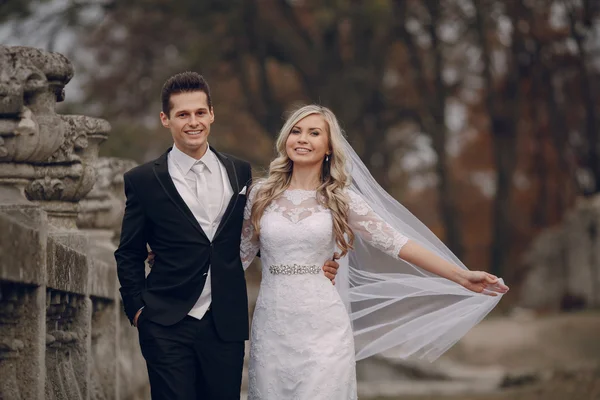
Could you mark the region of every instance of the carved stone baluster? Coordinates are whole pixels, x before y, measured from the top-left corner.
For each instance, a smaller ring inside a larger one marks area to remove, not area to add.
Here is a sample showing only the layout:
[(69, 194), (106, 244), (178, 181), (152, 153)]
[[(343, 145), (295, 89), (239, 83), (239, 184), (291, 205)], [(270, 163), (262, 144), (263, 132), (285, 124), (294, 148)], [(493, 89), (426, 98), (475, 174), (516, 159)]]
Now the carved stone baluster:
[[(132, 161), (113, 158), (99, 158), (95, 164), (97, 179), (93, 189), (80, 203), (81, 211), (78, 217), (78, 227), (89, 236), (91, 245), (89, 251), (92, 263), (90, 270), (90, 293), (93, 302), (91, 355), (93, 360), (92, 365), (91, 386), (90, 395), (92, 399), (106, 399), (118, 397), (129, 398), (128, 392), (147, 385), (147, 377), (144, 368), (132, 370), (131, 364), (144, 365), (136, 342), (128, 345), (130, 339), (137, 341), (137, 332), (126, 323), (122, 331), (128, 340), (118, 351), (116, 343), (122, 343), (116, 332), (121, 332), (119, 317), (123, 314), (119, 296), (114, 257), (115, 244), (114, 240), (120, 227), (125, 201), (123, 189), (123, 173), (137, 165)], [(125, 370), (129, 378), (123, 381), (123, 385), (119, 385), (119, 377)], [(128, 390), (120, 394), (119, 386)], [(112, 380), (114, 384), (106, 384)]]
[(36, 377), (44, 371), (40, 362), (41, 351), (38, 336), (41, 328), (37, 323), (41, 314), (39, 304), (35, 301), (39, 299), (37, 289), (25, 285), (0, 281), (0, 378), (0, 399), (22, 399), (39, 398), (42, 392), (42, 387)]
[(113, 302), (97, 298), (92, 298), (93, 309), (92, 320), (91, 357), (92, 357), (90, 398), (93, 400), (103, 400), (112, 399), (117, 397), (115, 381), (117, 378), (117, 365), (116, 360), (118, 356), (116, 336), (116, 314)]
[[(16, 338), (9, 333), (10, 329), (2, 329), (9, 336), (0, 335), (0, 378), (0, 399), (13, 399), (18, 400), (22, 399), (21, 393), (18, 382), (18, 367), (20, 352), (24, 349), (24, 344), (22, 340)], [(15, 326), (19, 319), (19, 311), (18, 296), (14, 288), (7, 288), (6, 286), (0, 295), (4, 296), (3, 300), (0, 304), (0, 324)]]
[(64, 87), (74, 75), (71, 63), (63, 56), (57, 53), (49, 53), (33, 48), (0, 46), (0, 161), (3, 165), (0, 169), (0, 184), (4, 193), (4, 202), (23, 203), (22, 194), (25, 186), (35, 178), (34, 164), (44, 162), (58, 150), (64, 141), (66, 126), (55, 110), (55, 103), (64, 99)]
[(86, 399), (88, 383), (87, 366), (88, 361), (87, 338), (88, 334), (85, 329), (81, 329), (81, 320), (89, 316), (86, 310), (86, 297), (57, 291), (49, 290), (50, 303), (47, 310), (47, 353), (46, 362), (47, 370), (54, 369), (47, 377), (46, 386), (46, 393), (58, 399)]
[[(121, 368), (122, 364), (143, 366), (134, 329), (120, 329), (124, 319), (120, 304), (113, 253), (115, 233), (119, 227), (124, 206), (122, 174), (135, 165), (131, 162), (114, 159), (98, 160), (98, 147), (108, 136), (110, 125), (105, 120), (83, 116), (56, 114), (56, 103), (64, 100), (64, 87), (74, 75), (72, 65), (64, 56), (32, 48), (0, 46), (0, 255), (0, 398), (21, 399), (108, 399), (131, 398), (133, 393), (144, 393), (147, 387), (147, 377), (143, 368)], [(119, 373), (128, 374), (122, 386), (119, 381)]]
[(2, 378), (0, 381), (0, 399), (9, 399), (20, 400), (24, 398), (20, 395), (20, 390), (18, 382), (18, 366), (19, 352), (24, 348), (24, 344), (21, 340), (3, 337), (0, 337), (0, 375)]

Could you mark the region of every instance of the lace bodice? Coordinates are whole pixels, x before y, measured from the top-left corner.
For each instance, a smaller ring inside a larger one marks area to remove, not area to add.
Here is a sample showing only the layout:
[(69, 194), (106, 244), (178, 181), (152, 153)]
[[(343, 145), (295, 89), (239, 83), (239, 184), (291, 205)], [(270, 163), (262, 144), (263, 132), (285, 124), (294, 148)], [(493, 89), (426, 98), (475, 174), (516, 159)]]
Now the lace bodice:
[[(316, 191), (296, 190), (287, 190), (266, 208), (260, 222), (261, 236), (259, 241), (254, 234), (254, 229), (250, 221), (252, 204), (260, 185), (250, 192), (245, 211), (241, 247), (241, 258), (245, 269), (248, 267), (260, 249), (263, 266), (267, 267), (273, 263), (280, 264), (313, 264), (323, 265), (325, 261), (332, 258), (335, 245), (331, 212), (318, 201)], [(394, 229), (375, 213), (357, 193), (349, 190), (347, 194), (349, 198), (349, 211), (348, 222), (355, 235), (360, 236), (363, 240), (393, 257), (398, 258), (402, 246), (407, 242), (408, 238)]]

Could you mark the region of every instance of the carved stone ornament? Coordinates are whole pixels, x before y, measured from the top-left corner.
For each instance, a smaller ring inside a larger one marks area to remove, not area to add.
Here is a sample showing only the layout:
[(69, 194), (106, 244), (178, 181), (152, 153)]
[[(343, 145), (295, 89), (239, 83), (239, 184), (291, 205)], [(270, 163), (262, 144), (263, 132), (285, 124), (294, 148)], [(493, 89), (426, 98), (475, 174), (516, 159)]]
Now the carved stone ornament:
[(36, 179), (27, 186), (25, 190), (28, 199), (36, 201), (60, 201), (77, 202), (87, 195), (94, 185), (97, 176), (95, 167), (98, 151), (98, 145), (107, 138), (110, 130), (110, 125), (106, 120), (84, 116), (65, 115), (61, 117), (67, 127), (64, 141), (60, 148), (43, 164), (34, 165)]
[(44, 162), (60, 147), (64, 140), (65, 130), (64, 122), (55, 112), (55, 105), (64, 99), (64, 87), (73, 75), (72, 63), (61, 54), (47, 52), (33, 48), (0, 46), (0, 162)]
[(123, 191), (123, 174), (138, 164), (135, 161), (116, 158), (108, 158), (104, 157), (98, 159), (95, 164), (95, 169), (97, 173), (97, 177), (96, 182), (93, 188), (85, 198), (80, 201), (80, 211), (77, 224), (80, 228), (87, 229), (109, 229), (114, 230), (119, 228), (124, 210), (125, 203), (125, 199)]
[(109, 123), (105, 120), (96, 118), (79, 115), (62, 115), (61, 117), (67, 127), (64, 141), (57, 151), (50, 157), (49, 162), (58, 163), (64, 162), (81, 161), (81, 157), (90, 144), (90, 140), (100, 142), (106, 139), (111, 128)]
[(44, 200), (60, 200), (64, 191), (65, 187), (64, 183), (58, 179), (54, 179), (46, 175), (44, 178), (33, 181), (28, 188), (28, 196), (32, 198)]

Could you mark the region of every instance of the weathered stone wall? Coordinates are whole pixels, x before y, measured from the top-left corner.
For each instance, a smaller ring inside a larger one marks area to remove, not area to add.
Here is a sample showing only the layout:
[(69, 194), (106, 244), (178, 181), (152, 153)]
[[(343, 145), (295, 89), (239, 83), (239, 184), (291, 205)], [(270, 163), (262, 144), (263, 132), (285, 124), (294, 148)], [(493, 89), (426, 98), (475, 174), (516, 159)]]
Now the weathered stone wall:
[(85, 116), (59, 115), (55, 112), (56, 103), (64, 100), (64, 88), (74, 74), (71, 63), (62, 55), (25, 47), (0, 47), (0, 399), (125, 399), (148, 398), (146, 369), (139, 351), (136, 332), (124, 317), (120, 303), (113, 251), (124, 204), (121, 173), (133, 166), (132, 162), (113, 159), (98, 159), (98, 147), (108, 136), (110, 125), (104, 120)]
[(525, 259), (526, 267), (530, 269), (520, 294), (522, 305), (530, 308), (554, 310), (561, 309), (575, 309), (589, 307), (600, 307), (600, 196), (579, 199), (573, 210), (567, 214), (562, 224), (541, 234), (533, 244)]

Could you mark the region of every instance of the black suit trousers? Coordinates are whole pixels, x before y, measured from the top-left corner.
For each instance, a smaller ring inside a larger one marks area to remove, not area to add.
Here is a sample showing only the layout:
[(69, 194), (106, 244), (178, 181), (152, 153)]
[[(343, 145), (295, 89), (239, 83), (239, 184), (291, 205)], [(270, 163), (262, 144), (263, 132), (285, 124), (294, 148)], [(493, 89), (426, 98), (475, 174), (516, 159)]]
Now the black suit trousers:
[(228, 342), (221, 340), (216, 332), (212, 313), (210, 309), (201, 320), (188, 316), (174, 325), (164, 326), (143, 318), (142, 311), (138, 324), (140, 346), (143, 355), (146, 360), (153, 400), (239, 400), (244, 356), (244, 341)]

